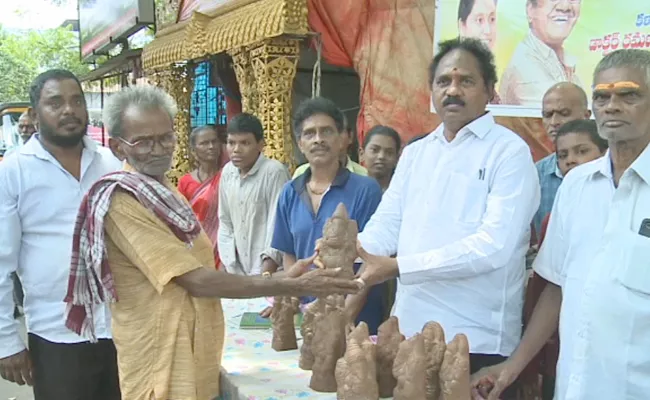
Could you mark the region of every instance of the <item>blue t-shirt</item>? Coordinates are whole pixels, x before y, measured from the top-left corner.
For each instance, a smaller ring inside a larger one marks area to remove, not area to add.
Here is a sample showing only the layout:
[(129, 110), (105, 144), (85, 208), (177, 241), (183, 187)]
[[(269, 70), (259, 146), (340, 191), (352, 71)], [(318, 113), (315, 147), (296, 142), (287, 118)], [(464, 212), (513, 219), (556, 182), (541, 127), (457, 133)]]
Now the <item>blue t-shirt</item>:
[[(356, 221), (360, 232), (374, 213), (382, 198), (382, 191), (378, 183), (372, 178), (352, 173), (343, 167), (338, 173), (327, 192), (322, 197), (318, 213), (314, 215), (306, 185), (311, 175), (310, 169), (285, 185), (278, 201), (274, 232), (272, 242), (272, 247), (285, 253), (293, 255), (298, 259), (308, 258), (313, 254), (316, 240), (321, 238), (324, 224), (333, 214), (338, 204), (342, 202), (345, 206), (351, 219)], [(383, 322), (383, 285), (378, 285), (371, 288), (365, 305), (358, 315), (357, 322), (362, 321), (367, 323), (371, 334), (376, 334), (378, 326)], [(308, 296), (300, 299), (303, 304), (314, 301), (314, 297)], [(355, 273), (361, 265), (355, 264)]]
[(351, 219), (356, 221), (361, 232), (381, 201), (382, 193), (379, 184), (372, 178), (352, 173), (342, 168), (338, 173), (327, 192), (322, 197), (320, 206), (316, 216), (313, 211), (306, 185), (311, 175), (310, 169), (285, 185), (278, 200), (274, 231), (271, 247), (287, 254), (293, 255), (298, 259), (308, 258), (313, 255), (316, 240), (321, 238), (324, 224), (333, 214), (339, 203), (344, 203)]

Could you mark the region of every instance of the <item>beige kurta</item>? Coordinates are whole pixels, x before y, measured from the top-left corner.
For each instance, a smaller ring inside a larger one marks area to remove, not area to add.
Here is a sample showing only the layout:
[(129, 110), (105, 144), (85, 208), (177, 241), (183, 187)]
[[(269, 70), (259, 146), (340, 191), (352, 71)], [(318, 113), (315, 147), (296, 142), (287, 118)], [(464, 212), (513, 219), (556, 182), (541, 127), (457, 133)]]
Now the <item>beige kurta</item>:
[(105, 221), (106, 239), (108, 258), (115, 282), (118, 299), (112, 306), (112, 325), (114, 341), (117, 349), (120, 384), (124, 400), (210, 400), (219, 395), (219, 377), (224, 338), (224, 320), (220, 300), (213, 298), (197, 298), (190, 296), (186, 290), (171, 280), (198, 268), (214, 268), (213, 249), (209, 238), (202, 232), (191, 248), (175, 237), (166, 224), (125, 192), (115, 192)]

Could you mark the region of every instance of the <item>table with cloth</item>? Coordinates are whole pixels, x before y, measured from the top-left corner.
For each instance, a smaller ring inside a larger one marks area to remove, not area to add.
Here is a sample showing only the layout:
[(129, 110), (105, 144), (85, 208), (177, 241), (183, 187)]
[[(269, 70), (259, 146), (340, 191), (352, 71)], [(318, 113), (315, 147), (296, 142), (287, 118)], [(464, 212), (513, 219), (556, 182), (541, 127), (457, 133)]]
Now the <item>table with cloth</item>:
[[(336, 393), (320, 393), (312, 391), (309, 387), (311, 372), (302, 370), (298, 367), (299, 355), (299, 350), (276, 352), (271, 347), (272, 329), (240, 329), (241, 316), (246, 312), (254, 312), (263, 310), (270, 303), (265, 299), (257, 299), (237, 300), (223, 299), (222, 304), (226, 322), (226, 338), (222, 361), (221, 388), (221, 400), (242, 400), (323, 399), (332, 400), (336, 399)], [(302, 342), (299, 331), (297, 331), (298, 347)]]

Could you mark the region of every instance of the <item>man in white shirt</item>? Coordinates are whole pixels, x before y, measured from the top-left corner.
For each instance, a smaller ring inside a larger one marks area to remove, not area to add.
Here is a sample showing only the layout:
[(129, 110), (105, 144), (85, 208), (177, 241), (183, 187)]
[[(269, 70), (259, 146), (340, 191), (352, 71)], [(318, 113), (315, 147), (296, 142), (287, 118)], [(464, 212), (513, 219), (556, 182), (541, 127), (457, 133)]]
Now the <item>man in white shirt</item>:
[[(98, 329), (100, 342), (92, 345), (65, 327), (63, 299), (66, 293), (71, 260), (72, 236), (79, 205), (86, 191), (102, 175), (120, 169), (121, 164), (108, 150), (98, 146), (86, 136), (88, 114), (81, 85), (73, 74), (64, 70), (50, 70), (38, 76), (29, 90), (40, 131), (13, 155), (0, 163), (0, 284), (0, 376), (15, 383), (33, 385), (35, 400), (90, 399), (120, 400), (115, 350), (110, 333), (110, 313), (103, 305), (95, 309), (95, 325)], [(17, 323), (13, 318), (12, 282), (9, 276), (16, 271), (23, 285), (29, 351), (19, 334)]]
[(30, 107), (30, 109), (24, 112), (19, 118), (18, 123), (18, 130), (22, 140), (23, 144), (27, 142), (32, 136), (36, 131), (36, 125), (33, 119), (33, 112)]
[(21, 143), (17, 144), (6, 151), (4, 155), (5, 158), (16, 151), (28, 141), (33, 135), (37, 130), (35, 122), (33, 116), (33, 112), (31, 108), (21, 114), (18, 121), (17, 129), (21, 139)]
[(555, 393), (555, 400), (628, 399), (647, 399), (650, 390), (650, 243), (650, 112), (650, 52), (643, 50), (619, 50), (606, 55), (596, 67), (594, 74), (592, 107), (600, 136), (608, 141), (610, 150), (604, 157), (575, 168), (566, 176), (557, 194), (545, 240), (534, 265), (535, 271), (549, 282), (541, 295), (519, 347), (506, 363), (478, 372), (472, 382), (476, 389), (475, 398), (498, 399), (501, 390), (521, 372), (559, 326), (560, 346)]
[(221, 260), (227, 272), (242, 275), (257, 275), (268, 269), (275, 270), (282, 262), (282, 254), (270, 247), (273, 233), (277, 201), (284, 185), (290, 178), (288, 170), (282, 163), (265, 157), (262, 153), (264, 142), (263, 127), (258, 118), (251, 114), (243, 113), (232, 118), (227, 127), (227, 150), (231, 160), (223, 168), (219, 190), (219, 215), (218, 246)]
[(427, 321), (439, 321), (448, 339), (461, 332), (469, 338), (471, 372), (500, 362), (514, 350), (520, 338), (526, 254), (530, 237), (530, 223), (539, 203), (539, 183), (530, 150), (517, 134), (495, 123), (493, 116), (484, 110), (493, 95), (496, 77), (493, 55), (481, 41), (467, 38), (442, 42), (429, 70), (434, 105), (443, 122), (435, 131), (421, 140), (406, 147), (398, 163), (395, 174), (377, 210), (359, 236), (360, 254), (366, 263), (361, 278), (368, 286), (399, 276), (399, 282), (393, 313), (399, 318), (401, 331), (408, 337), (418, 333)]

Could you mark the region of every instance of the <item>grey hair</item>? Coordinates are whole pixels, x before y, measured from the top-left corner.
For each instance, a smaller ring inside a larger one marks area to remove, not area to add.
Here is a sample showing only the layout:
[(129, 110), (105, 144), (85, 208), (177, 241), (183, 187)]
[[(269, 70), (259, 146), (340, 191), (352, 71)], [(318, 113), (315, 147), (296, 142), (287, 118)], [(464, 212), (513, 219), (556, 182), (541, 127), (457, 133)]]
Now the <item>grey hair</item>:
[(168, 94), (160, 88), (150, 85), (136, 85), (125, 88), (109, 97), (104, 107), (103, 114), (103, 123), (111, 137), (120, 137), (123, 133), (122, 125), (124, 112), (130, 107), (136, 107), (142, 110), (161, 109), (165, 111), (170, 117), (173, 120), (179, 110), (174, 99)]
[(597, 65), (594, 71), (593, 78), (594, 84), (598, 74), (606, 70), (614, 68), (633, 68), (638, 70), (644, 72), (647, 86), (650, 86), (650, 51), (638, 49), (621, 49), (612, 52), (605, 56), (601, 60)]

